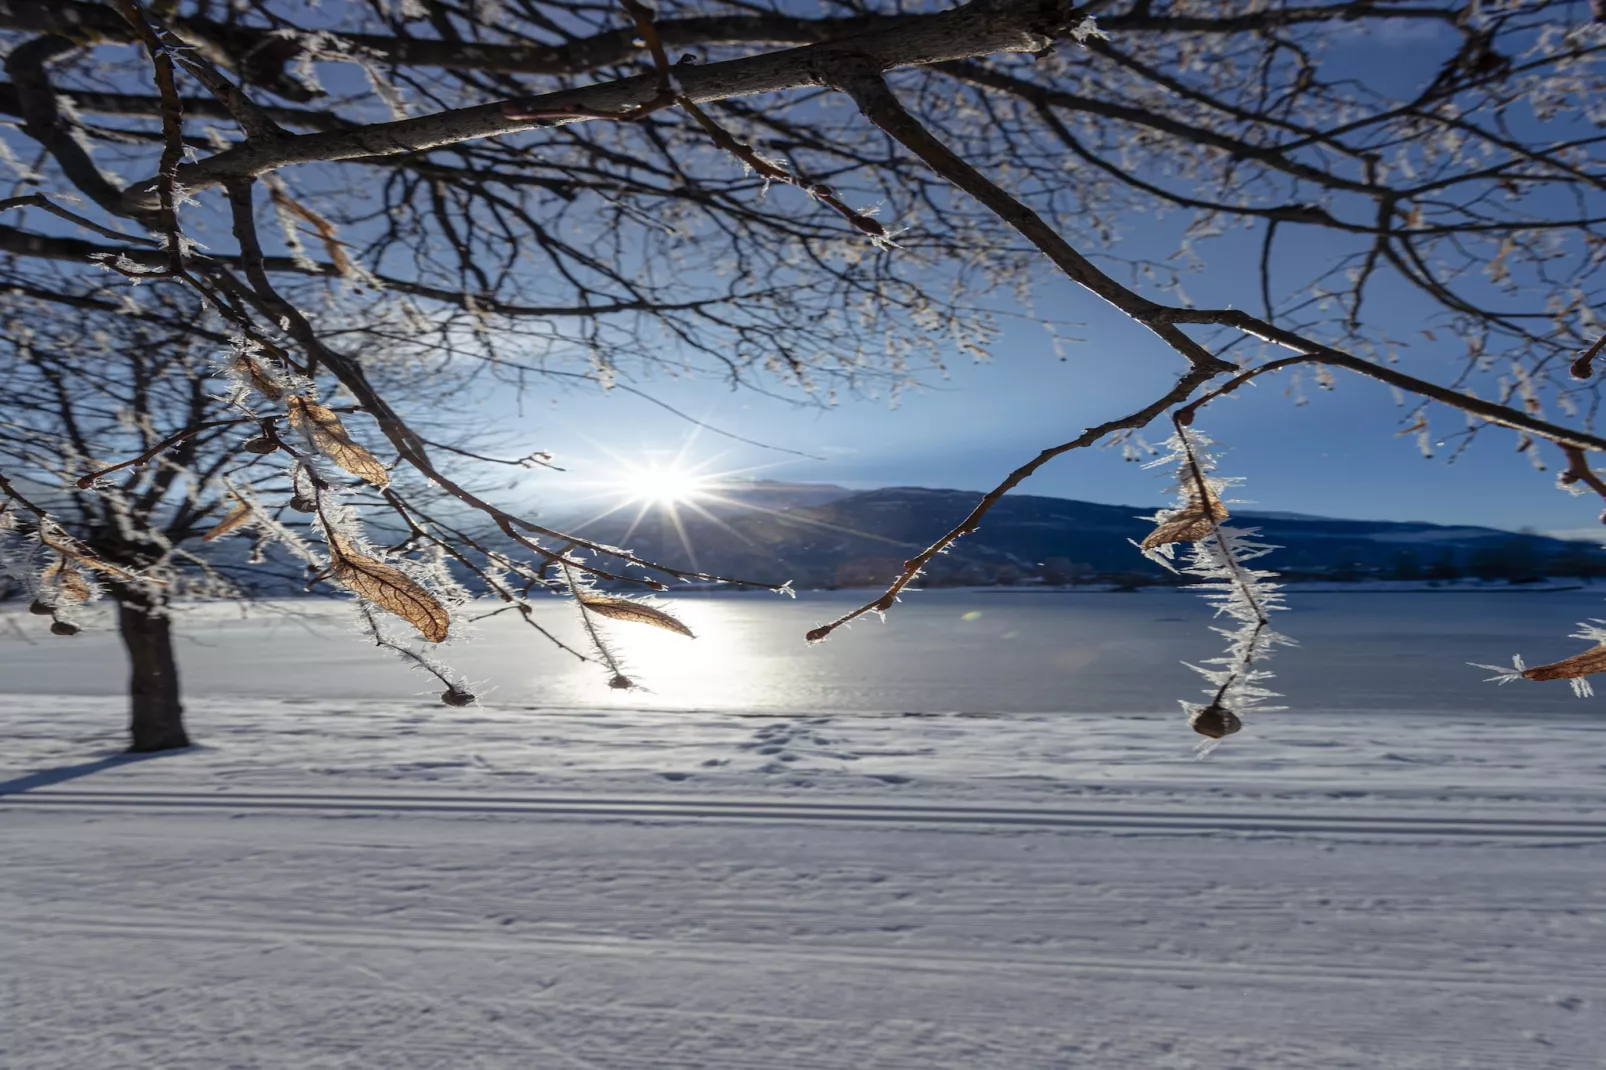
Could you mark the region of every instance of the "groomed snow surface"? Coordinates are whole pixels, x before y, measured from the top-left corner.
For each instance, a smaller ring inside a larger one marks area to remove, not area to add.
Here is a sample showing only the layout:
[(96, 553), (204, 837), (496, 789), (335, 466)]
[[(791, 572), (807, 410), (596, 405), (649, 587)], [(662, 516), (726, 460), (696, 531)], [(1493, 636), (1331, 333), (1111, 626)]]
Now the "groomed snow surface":
[(1199, 608), (1187, 595), (1086, 596), (932, 593), (817, 649), (797, 637), (847, 604), (844, 597), (678, 599), (699, 640), (652, 635), (626, 647), (653, 693), (619, 697), (504, 616), (484, 622), (480, 645), (447, 655), (498, 685), (480, 709), (433, 706), (420, 681), (359, 646), (336, 607), (303, 604), (243, 620), (215, 606), (185, 614), (182, 649), (196, 749), (140, 759), (119, 757), (121, 656), (109, 634), (41, 639), (37, 620), (0, 621), (0, 996), (0, 1068), (94, 1070), (278, 1068), (667, 1070), (953, 1068), (1136, 1070), (1532, 1070), (1606, 1067), (1606, 727), (1601, 707), (1540, 686), (1485, 688), (1465, 662), (1565, 656), (1572, 622), (1602, 612), (1596, 593), (1297, 597), (1282, 626), (1305, 645), (1278, 657), (1294, 711), (1267, 715), (1202, 762), (1173, 702), (1197, 686), (1174, 659), (1211, 653)]

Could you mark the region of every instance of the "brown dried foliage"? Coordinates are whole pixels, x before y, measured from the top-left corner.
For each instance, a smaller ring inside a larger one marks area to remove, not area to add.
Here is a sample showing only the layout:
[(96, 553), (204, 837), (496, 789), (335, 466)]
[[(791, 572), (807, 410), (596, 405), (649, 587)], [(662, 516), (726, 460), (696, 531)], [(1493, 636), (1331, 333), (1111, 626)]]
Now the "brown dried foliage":
[(332, 265), (341, 276), (351, 275), (351, 265), (333, 224), (321, 215), (292, 198), (281, 187), (269, 186), (269, 192), (273, 203), (309, 224), (315, 231), (329, 258)]
[(204, 534), (201, 541), (210, 542), (219, 539), (246, 524), (252, 518), (252, 512), (246, 504), (240, 503), (231, 511), (215, 526)]
[(1558, 662), (1526, 669), (1520, 674), (1526, 679), (1537, 681), (1578, 678), (1606, 671), (1606, 644), (1601, 644), (1589, 650)]
[(628, 599), (592, 594), (580, 595), (580, 600), (585, 609), (607, 618), (635, 623), (645, 624), (694, 638), (694, 634), (686, 625), (670, 614), (645, 603)]
[(360, 553), (345, 540), (331, 533), (329, 545), (331, 553), (330, 575), (341, 584), (361, 597), (409, 623), (429, 642), (438, 643), (446, 640), (450, 624), (450, 614), (426, 589), (398, 569)]
[(1209, 536), (1217, 525), (1229, 517), (1228, 511), (1214, 491), (1207, 486), (1203, 488), (1205, 498), (1201, 502), (1199, 488), (1192, 481), (1188, 485), (1188, 504), (1158, 525), (1141, 543), (1141, 548), (1146, 551), (1170, 544), (1201, 541)]
[(232, 363), (231, 368), (236, 371), (249, 382), (254, 390), (270, 401), (280, 401), (284, 396), (282, 388), (270, 377), (256, 360), (250, 356), (242, 355)]
[(92, 591), (82, 574), (63, 557), (46, 568), (41, 576), (42, 585), (53, 591), (60, 601), (73, 602), (89, 602), (92, 597)]
[(164, 581), (147, 576), (141, 576), (88, 554), (78, 552), (53, 542), (46, 541), (46, 545), (60, 553), (80, 567), (118, 577), (125, 580), (140, 579), (161, 585)]
[(377, 457), (353, 439), (334, 411), (301, 395), (294, 395), (288, 399), (288, 416), (290, 425), (307, 436), (314, 446), (342, 469), (379, 488), (389, 486), (389, 473)]

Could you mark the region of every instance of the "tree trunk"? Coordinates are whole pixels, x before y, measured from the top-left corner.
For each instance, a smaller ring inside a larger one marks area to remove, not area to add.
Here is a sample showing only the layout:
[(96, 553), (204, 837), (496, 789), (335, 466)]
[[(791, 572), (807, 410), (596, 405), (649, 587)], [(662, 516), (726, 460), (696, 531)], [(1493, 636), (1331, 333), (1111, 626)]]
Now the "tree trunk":
[(190, 743), (183, 724), (178, 672), (172, 645), (171, 622), (156, 606), (142, 600), (125, 597), (119, 600), (118, 618), (120, 634), (128, 654), (130, 666), (130, 752), (148, 752), (187, 747)]

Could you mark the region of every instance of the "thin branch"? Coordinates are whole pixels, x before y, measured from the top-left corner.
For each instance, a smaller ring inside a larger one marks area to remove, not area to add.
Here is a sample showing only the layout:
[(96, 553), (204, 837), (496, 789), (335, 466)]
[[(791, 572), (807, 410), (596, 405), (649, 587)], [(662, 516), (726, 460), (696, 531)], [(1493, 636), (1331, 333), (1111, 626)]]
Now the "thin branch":
[(1181, 378), (1169, 392), (1133, 413), (1086, 430), (1076, 439), (1042, 451), (1033, 459), (1017, 468), (983, 498), (961, 522), (924, 550), (904, 563), (903, 571), (879, 597), (806, 634), (808, 642), (819, 642), (829, 637), (836, 629), (870, 612), (887, 612), (897, 602), (899, 594), (919, 576), (924, 566), (962, 537), (976, 530), (985, 514), (1007, 493), (1033, 474), (1046, 463), (1070, 451), (1091, 446), (1115, 431), (1140, 429), (1173, 406), (1183, 402), (1215, 374), (1211, 370), (1195, 368)]
[(118, 470), (143, 464), (151, 460), (168, 449), (207, 430), (224, 426), (256, 422), (254, 417), (234, 417), (207, 421), (181, 430), (160, 441), (137, 456), (98, 470), (79, 478), (75, 484), (81, 489), (89, 489), (102, 478)]
[[(1562, 444), (1561, 448), (1568, 461), (1568, 468), (1560, 474), (1558, 481), (1565, 486), (1582, 483), (1606, 500), (1606, 480), (1593, 470), (1589, 464), (1585, 451), (1575, 446)], [(1606, 524), (1606, 511), (1602, 511), (1601, 523)]]
[(140, 242), (155, 246), (160, 243), (143, 236), (125, 234), (106, 227), (56, 204), (43, 194), (36, 193), (0, 200), (0, 212), (18, 208), (36, 207), (74, 224), (115, 240)]
[(1076, 250), (1038, 214), (997, 185), (931, 134), (919, 120), (909, 113), (880, 76), (862, 65), (847, 65), (831, 72), (833, 82), (853, 99), (865, 116), (892, 138), (925, 162), (932, 170), (972, 196), (1039, 249), (1072, 280), (1148, 327), (1195, 367), (1213, 373), (1231, 371), (1234, 366), (1218, 358), (1179, 329), (1152, 315), (1163, 308), (1113, 279)]

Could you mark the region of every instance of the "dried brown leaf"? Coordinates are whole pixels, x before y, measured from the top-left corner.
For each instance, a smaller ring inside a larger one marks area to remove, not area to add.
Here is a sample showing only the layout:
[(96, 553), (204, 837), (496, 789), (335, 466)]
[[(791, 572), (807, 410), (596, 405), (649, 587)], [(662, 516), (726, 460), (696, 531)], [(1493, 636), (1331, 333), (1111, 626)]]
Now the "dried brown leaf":
[(331, 575), (346, 588), (409, 623), (428, 641), (438, 643), (447, 638), (450, 622), (448, 611), (422, 586), (399, 570), (358, 552), (341, 539), (331, 538)]
[(270, 197), (275, 204), (312, 226), (337, 272), (344, 277), (352, 274), (351, 265), (334, 225), (323, 216), (292, 198), (282, 189), (270, 188)]
[(240, 503), (202, 537), (202, 542), (210, 542), (220, 538), (239, 528), (251, 519), (252, 513), (247, 505)]
[(85, 553), (80, 552), (61, 542), (42, 537), (41, 540), (44, 545), (72, 562), (79, 567), (116, 576), (125, 580), (138, 579), (164, 586), (166, 581), (138, 574)]
[(1578, 678), (1606, 671), (1606, 644), (1601, 644), (1589, 650), (1558, 662), (1526, 669), (1520, 674), (1527, 679), (1537, 681)]
[(693, 638), (696, 638), (688, 627), (672, 615), (645, 603), (628, 599), (592, 594), (580, 595), (580, 600), (586, 609), (608, 618), (635, 623), (646, 624)]
[(63, 557), (46, 568), (41, 576), (42, 584), (55, 592), (60, 600), (71, 602), (87, 602), (91, 600), (93, 593), (88, 583), (81, 573)]
[[(126, 579), (137, 575), (125, 569), (100, 560), (91, 556), (70, 551), (61, 551), (79, 566)], [(152, 581), (160, 583), (164, 581)]]
[(272, 379), (255, 359), (247, 355), (242, 355), (235, 359), (230, 367), (248, 381), (254, 390), (270, 401), (279, 401), (284, 396), (282, 388)]
[(1165, 545), (1183, 542), (1197, 542), (1208, 537), (1217, 525), (1228, 518), (1229, 512), (1212, 489), (1205, 487), (1206, 502), (1200, 502), (1197, 488), (1190, 484), (1188, 504), (1157, 526), (1140, 544), (1142, 550), (1149, 551)]
[(316, 402), (296, 394), (288, 399), (289, 425), (308, 436), (316, 448), (344, 470), (377, 487), (388, 487), (389, 474), (381, 462), (368, 450), (353, 440), (335, 412)]

